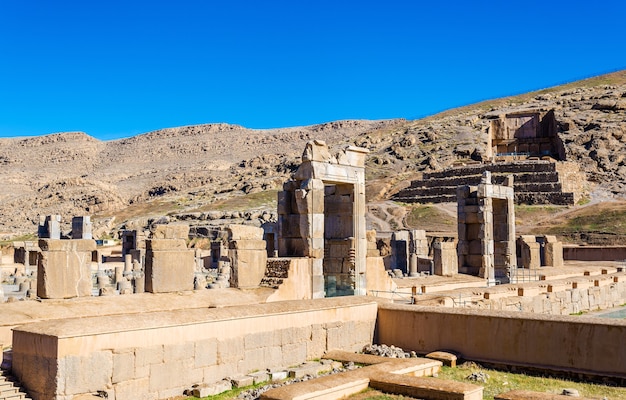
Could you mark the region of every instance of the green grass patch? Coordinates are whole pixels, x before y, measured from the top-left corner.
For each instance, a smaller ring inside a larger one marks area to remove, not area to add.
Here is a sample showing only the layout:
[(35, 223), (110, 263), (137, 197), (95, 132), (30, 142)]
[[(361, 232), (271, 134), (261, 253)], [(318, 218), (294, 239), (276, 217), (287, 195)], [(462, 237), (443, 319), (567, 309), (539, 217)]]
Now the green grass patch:
[[(264, 386), (270, 384), (270, 382), (263, 382), (258, 384), (240, 388), (235, 388), (217, 395), (205, 397), (201, 399), (210, 400), (227, 400), (236, 399), (241, 392), (248, 390), (253, 389)], [(200, 398), (192, 396), (186, 398), (189, 399), (199, 400)]]
[(210, 204), (205, 205), (197, 209), (193, 210), (194, 212), (211, 211), (247, 211), (251, 209), (266, 207), (274, 209), (277, 207), (277, 196), (278, 190), (274, 189), (244, 195), (228, 197), (228, 198), (217, 200)]
[(440, 225), (451, 226), (455, 225), (455, 219), (451, 216), (442, 211), (433, 205), (427, 204), (424, 205), (420, 204), (415, 204), (408, 205), (404, 205), (407, 209), (407, 213), (405, 221), (407, 226), (422, 229), (426, 226)]
[(512, 390), (527, 390), (555, 394), (561, 394), (563, 389), (568, 388), (577, 389), (582, 397), (594, 397), (601, 398), (605, 396), (611, 399), (626, 399), (626, 388), (609, 386), (547, 377), (534, 376), (518, 373), (507, 372), (490, 369), (482, 369), (478, 367), (467, 368), (461, 367), (455, 368), (443, 367), (439, 374), (439, 378), (452, 380), (462, 382), (474, 383), (466, 379), (471, 373), (481, 371), (486, 372), (489, 376), (487, 383), (476, 383), (484, 388), (483, 399), (493, 399), (495, 395)]
[(564, 233), (587, 232), (597, 232), (617, 234), (626, 234), (626, 209), (615, 209), (613, 210), (602, 210), (595, 214), (588, 214), (575, 216), (567, 221), (566, 225), (559, 227), (559, 230)]
[(15, 237), (11, 239), (7, 240), (0, 241), (0, 246), (6, 246), (13, 243), (13, 242), (20, 241), (36, 241), (38, 238), (37, 234), (28, 233), (30, 234), (26, 234)]

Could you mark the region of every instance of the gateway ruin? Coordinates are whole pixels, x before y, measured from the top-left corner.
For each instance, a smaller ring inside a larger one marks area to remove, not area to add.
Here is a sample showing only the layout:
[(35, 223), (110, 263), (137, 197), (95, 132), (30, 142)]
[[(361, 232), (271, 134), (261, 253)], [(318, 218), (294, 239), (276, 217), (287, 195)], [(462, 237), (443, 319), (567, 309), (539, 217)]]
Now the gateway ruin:
[[(486, 172), (478, 183), (454, 188), (458, 196), (458, 239), (418, 230), (398, 232), (383, 238), (365, 228), (364, 165), (367, 150), (350, 146), (334, 156), (322, 141), (308, 142), (299, 168), (279, 195), (277, 228), (231, 225), (216, 233), (208, 251), (188, 248), (190, 228), (184, 224), (154, 224), (148, 232), (125, 232), (122, 252), (109, 254), (85, 237), (86, 219), (75, 225), (84, 231), (73, 239), (62, 239), (56, 235), (59, 217), (43, 218), (38, 245), (17, 250), (11, 267), (38, 301), (19, 301), (17, 292), (7, 290), (3, 296), (15, 299), (0, 305), (0, 342), (5, 348), (3, 366), (21, 382), (22, 393), (12, 385), (18, 397), (26, 393), (35, 400), (83, 400), (99, 396), (117, 399), (163, 399), (194, 390), (207, 394), (230, 389), (235, 382), (259, 382), (286, 377), (288, 367), (327, 357), (335, 360), (375, 342), (393, 344), (422, 355), (446, 349), (472, 361), (622, 383), (626, 382), (626, 349), (621, 343), (626, 334), (626, 321), (568, 316), (576, 311), (619, 306), (626, 301), (626, 272), (619, 262), (583, 264), (563, 259), (562, 246), (552, 237), (515, 237), (514, 187), (510, 177), (503, 186)], [(455, 395), (467, 399), (482, 398), (482, 388), (420, 379), (416, 375), (432, 375), (442, 363), (433, 359), (412, 357), (404, 361), (368, 361), (362, 372), (318, 381), (322, 391), (294, 384), (292, 394), (276, 391), (265, 398), (290, 398), (295, 393), (318, 393), (336, 399), (367, 387), (407, 388), (425, 396)]]

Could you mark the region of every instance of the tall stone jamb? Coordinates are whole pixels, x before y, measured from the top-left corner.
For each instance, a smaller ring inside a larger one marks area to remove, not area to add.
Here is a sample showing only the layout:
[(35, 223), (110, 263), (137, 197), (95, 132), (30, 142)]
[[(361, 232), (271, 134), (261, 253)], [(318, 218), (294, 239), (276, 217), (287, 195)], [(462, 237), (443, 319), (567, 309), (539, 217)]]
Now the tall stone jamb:
[(456, 244), (453, 242), (446, 242), (436, 241), (433, 245), (434, 274), (441, 276), (455, 276), (458, 272), (458, 260)]
[(50, 215), (48, 216), (40, 216), (40, 220), (38, 228), (38, 237), (41, 239), (61, 239), (61, 227), (60, 229), (61, 215)]
[(72, 218), (72, 239), (93, 239), (92, 232), (92, 223), (89, 216), (78, 216)]
[(311, 258), (312, 290), (312, 298), (318, 298), (330, 295), (326, 291), (339, 295), (354, 294), (366, 294), (366, 267), (367, 245), (365, 219), (365, 184), (364, 161), (368, 150), (351, 146), (336, 155), (331, 155), (324, 141), (308, 141), (302, 157), (302, 163), (290, 181), (283, 184), (283, 191), (278, 193), (278, 244), (280, 256), (295, 256)]
[(516, 268), (515, 226), (513, 181), (510, 175), (506, 185), (495, 185), (491, 183), (491, 175), (487, 170), (483, 175), (481, 182), (478, 186), (458, 186), (457, 191), (458, 215), (458, 242), (457, 247), (459, 271), (477, 275), (487, 280), (488, 285), (494, 285), (497, 280), (501, 282), (507, 281), (511, 270)]
[(231, 287), (248, 288), (258, 287), (265, 274), (267, 263), (267, 252), (266, 243), (263, 239), (264, 229), (251, 226), (237, 225), (232, 224), (227, 227), (228, 237), (228, 256), (231, 265), (230, 284)]
[(183, 291), (190, 291), (194, 289), (194, 273), (195, 267), (194, 250), (187, 248), (186, 242), (189, 232), (189, 226), (182, 224), (174, 224), (170, 225), (157, 225), (152, 232), (152, 238), (146, 240), (145, 276), (145, 291), (153, 293), (161, 293)]
[(557, 240), (556, 236), (548, 235), (544, 235), (544, 262), (545, 266), (559, 267), (563, 266), (563, 243)]
[(57, 299), (90, 296), (92, 287), (90, 266), (92, 253), (96, 248), (96, 241), (84, 239), (74, 240), (40, 239), (39, 244), (41, 255), (38, 260), (37, 283), (37, 296), (44, 299)]

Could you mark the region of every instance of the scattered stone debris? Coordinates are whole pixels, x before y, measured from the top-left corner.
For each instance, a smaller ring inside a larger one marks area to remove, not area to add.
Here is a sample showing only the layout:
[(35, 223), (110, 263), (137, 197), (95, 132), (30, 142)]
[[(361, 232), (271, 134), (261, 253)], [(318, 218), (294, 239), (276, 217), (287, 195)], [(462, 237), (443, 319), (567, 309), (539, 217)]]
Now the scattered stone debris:
[(406, 352), (401, 348), (394, 346), (395, 345), (388, 346), (384, 344), (380, 345), (373, 344), (367, 345), (363, 348), (362, 353), (367, 354), (392, 358), (414, 358), (418, 356), (414, 351), (410, 352)]
[(478, 382), (487, 383), (488, 379), (490, 378), (488, 374), (482, 371), (477, 371), (479, 372), (474, 372), (467, 376), (466, 379), (471, 381)]
[[(284, 381), (269, 383), (260, 387), (242, 391), (237, 398), (243, 400), (258, 400), (262, 394), (269, 390), (283, 386), (306, 381), (320, 377), (350, 370), (353, 370), (359, 367), (352, 362), (346, 362), (340, 367), (335, 366), (330, 371), (313, 375), (309, 374), (293, 379), (289, 379)], [(325, 360), (321, 360), (323, 365)]]

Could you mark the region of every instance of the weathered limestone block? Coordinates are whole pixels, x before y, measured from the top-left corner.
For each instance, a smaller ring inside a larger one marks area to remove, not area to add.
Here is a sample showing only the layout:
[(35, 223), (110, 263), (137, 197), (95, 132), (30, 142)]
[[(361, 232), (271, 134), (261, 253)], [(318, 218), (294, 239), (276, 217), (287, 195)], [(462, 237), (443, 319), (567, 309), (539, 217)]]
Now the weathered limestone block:
[(563, 247), (562, 242), (558, 241), (555, 236), (547, 235), (545, 237), (545, 249), (544, 247), (545, 255), (545, 265), (548, 266), (559, 267), (563, 266)]
[(265, 273), (267, 261), (267, 256), (266, 243), (263, 239), (263, 229), (251, 226), (237, 225), (228, 225), (229, 239), (229, 248), (228, 255), (231, 262), (231, 266), (232, 270), (230, 278), (230, 285), (233, 287), (245, 288), (254, 287), (258, 287)]
[(40, 239), (39, 246), (42, 251), (38, 261), (37, 295), (41, 298), (48, 299), (57, 299), (87, 296), (91, 296), (91, 252), (97, 247), (94, 240), (74, 240)]
[(151, 233), (153, 239), (188, 239), (189, 235), (189, 224), (158, 224), (152, 228)]
[(523, 235), (518, 238), (518, 243), (520, 250), (521, 254), (519, 254), (520, 259), (522, 267), (528, 269), (537, 269), (541, 267), (541, 263), (540, 252), (541, 251), (540, 244), (536, 242), (535, 236), (529, 235)]
[(263, 236), (264, 232), (262, 228), (252, 226), (231, 224), (227, 226), (229, 240), (263, 240)]
[(456, 246), (455, 242), (435, 242), (433, 245), (434, 274), (441, 276), (450, 276), (458, 274), (458, 260)]
[(195, 264), (194, 253), (194, 249), (187, 249), (184, 239), (151, 239), (146, 241), (146, 251), (145, 270), (146, 276), (145, 291), (153, 293), (161, 293), (193, 290), (193, 284)]

